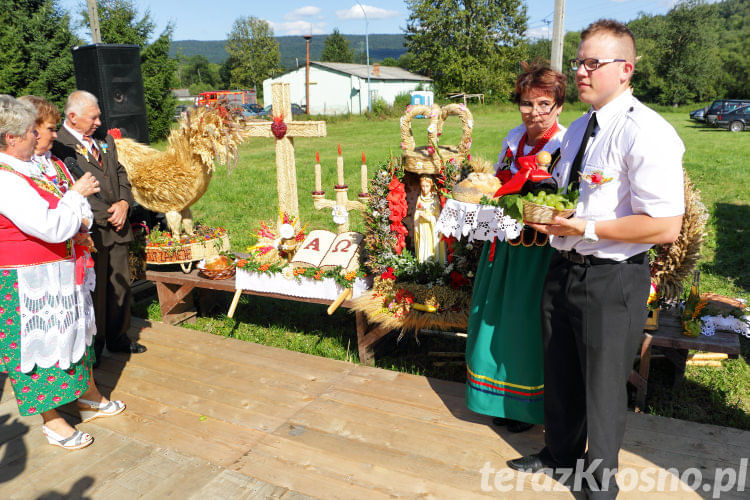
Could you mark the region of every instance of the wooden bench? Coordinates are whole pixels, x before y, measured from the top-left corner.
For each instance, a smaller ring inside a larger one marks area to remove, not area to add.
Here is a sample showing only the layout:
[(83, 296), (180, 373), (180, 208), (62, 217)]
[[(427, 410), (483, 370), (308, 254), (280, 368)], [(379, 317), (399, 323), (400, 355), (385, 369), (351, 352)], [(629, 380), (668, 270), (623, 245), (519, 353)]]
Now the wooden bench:
[(643, 409), (645, 405), (652, 352), (653, 347), (659, 348), (674, 366), (674, 389), (679, 388), (683, 381), (689, 349), (707, 352), (725, 353), (731, 356), (740, 355), (740, 346), (738, 334), (732, 332), (718, 331), (712, 336), (687, 337), (682, 332), (681, 318), (672, 311), (662, 312), (659, 316), (658, 330), (644, 332), (644, 336), (640, 354), (640, 366), (637, 373), (634, 369), (630, 376), (630, 381), (636, 388), (636, 411)]
[[(190, 293), (197, 288), (235, 293), (235, 277), (222, 280), (210, 280), (199, 275), (197, 270), (193, 268), (192, 272), (146, 270), (146, 279), (153, 281), (156, 285), (162, 316), (162, 321), (168, 324), (177, 324), (188, 320), (197, 315)], [(361, 364), (374, 364), (374, 344), (390, 331), (375, 325), (370, 325), (365, 314), (360, 312), (355, 313), (358, 352)], [(332, 300), (325, 299), (303, 298), (270, 292), (243, 290), (244, 294), (308, 303), (325, 304), (332, 304)], [(351, 308), (351, 301), (347, 300), (340, 305), (346, 308)]]

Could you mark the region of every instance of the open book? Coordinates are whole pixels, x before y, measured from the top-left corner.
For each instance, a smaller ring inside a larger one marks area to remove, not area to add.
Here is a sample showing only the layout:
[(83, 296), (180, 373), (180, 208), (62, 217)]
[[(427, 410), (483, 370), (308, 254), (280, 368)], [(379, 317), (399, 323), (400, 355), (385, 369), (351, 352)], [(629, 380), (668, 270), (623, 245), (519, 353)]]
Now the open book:
[(339, 266), (348, 271), (356, 270), (359, 264), (358, 259), (359, 249), (364, 237), (361, 233), (352, 231), (338, 234), (325, 230), (314, 230), (309, 233), (290, 263), (296, 267), (315, 267), (325, 269), (330, 269)]

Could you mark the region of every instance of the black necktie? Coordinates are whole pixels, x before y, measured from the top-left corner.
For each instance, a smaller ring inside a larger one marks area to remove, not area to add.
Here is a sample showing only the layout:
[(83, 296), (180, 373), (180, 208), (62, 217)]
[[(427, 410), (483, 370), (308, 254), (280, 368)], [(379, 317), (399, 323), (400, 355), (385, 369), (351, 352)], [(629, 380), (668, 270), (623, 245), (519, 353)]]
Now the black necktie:
[(579, 183), (580, 179), (579, 175), (581, 171), (583, 162), (583, 157), (589, 140), (593, 134), (593, 132), (597, 125), (596, 113), (592, 113), (590, 118), (578, 151), (574, 160), (571, 166), (568, 182), (568, 184), (573, 183), (577, 186)]

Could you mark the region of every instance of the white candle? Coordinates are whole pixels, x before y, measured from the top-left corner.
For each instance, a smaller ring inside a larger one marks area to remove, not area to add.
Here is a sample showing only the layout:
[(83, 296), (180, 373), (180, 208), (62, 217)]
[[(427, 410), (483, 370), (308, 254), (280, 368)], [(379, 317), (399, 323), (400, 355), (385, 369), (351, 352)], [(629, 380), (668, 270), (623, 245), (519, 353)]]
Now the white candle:
[(338, 147), (337, 168), (337, 185), (345, 185), (344, 175), (343, 158), (341, 152), (341, 147), (339, 143)]
[(367, 170), (365, 155), (362, 150), (362, 154), (361, 177), (361, 193), (368, 193)]
[(322, 191), (321, 168), (319, 157), (319, 153), (320, 152), (316, 151), (316, 163), (314, 167), (315, 183), (315, 191), (318, 192)]

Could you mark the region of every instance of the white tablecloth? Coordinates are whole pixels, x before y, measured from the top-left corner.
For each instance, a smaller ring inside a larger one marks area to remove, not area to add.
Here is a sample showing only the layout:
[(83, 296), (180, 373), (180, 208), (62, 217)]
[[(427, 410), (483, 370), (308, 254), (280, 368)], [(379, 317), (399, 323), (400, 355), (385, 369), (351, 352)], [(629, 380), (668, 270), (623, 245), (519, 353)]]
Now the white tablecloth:
[(490, 241), (497, 237), (499, 240), (514, 239), (520, 235), (523, 225), (514, 219), (505, 215), (501, 208), (491, 206), (461, 202), (453, 199), (448, 199), (437, 222), (436, 231), (446, 236), (452, 236), (458, 239), (468, 236), (468, 241), (480, 240), (485, 241)]
[[(303, 277), (299, 280), (286, 278), (280, 274), (272, 274), (249, 272), (238, 268), (236, 272), (235, 285), (237, 290), (248, 290), (280, 294), (303, 298), (310, 298), (335, 300), (345, 289), (339, 285), (331, 278), (326, 278), (319, 280)], [(361, 295), (371, 287), (367, 280), (360, 278), (356, 278), (353, 283), (351, 299)]]

